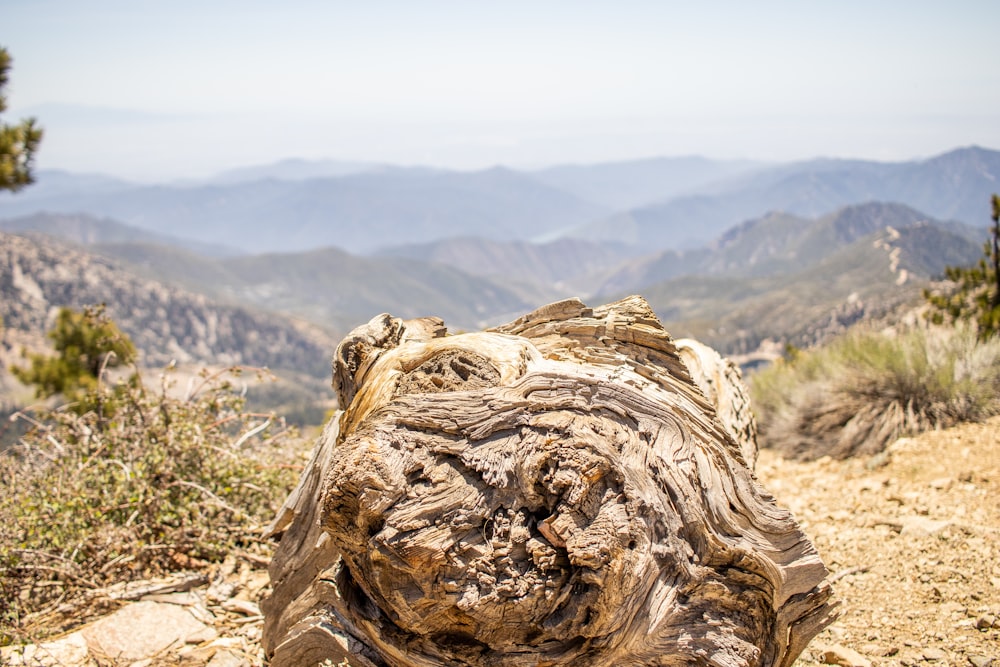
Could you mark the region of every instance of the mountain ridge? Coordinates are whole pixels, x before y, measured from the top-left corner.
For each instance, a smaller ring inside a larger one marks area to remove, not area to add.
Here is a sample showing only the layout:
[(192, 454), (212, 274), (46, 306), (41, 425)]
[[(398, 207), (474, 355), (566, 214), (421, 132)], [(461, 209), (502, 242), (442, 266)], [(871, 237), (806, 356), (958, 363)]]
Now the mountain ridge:
[(333, 177), (282, 181), (271, 179), (230, 184), (179, 185), (139, 185), (118, 190), (88, 190), (75, 195), (51, 194), (51, 188), (0, 200), (0, 217), (24, 216), (42, 210), (57, 213), (88, 213), (97, 217), (110, 217), (149, 231), (170, 230), (172, 234), (207, 244), (236, 245), (246, 252), (291, 251), (334, 245), (353, 252), (367, 252), (381, 245), (407, 243), (470, 233), (488, 238), (531, 238), (559, 232), (606, 213), (606, 209), (540, 183), (523, 174), (504, 168), (472, 172), (450, 172), (420, 168), (392, 168)]
[(571, 231), (569, 235), (596, 241), (620, 238), (624, 224), (630, 242), (657, 248), (683, 250), (706, 244), (726, 230), (742, 222), (775, 210), (806, 217), (820, 215), (843, 206), (869, 201), (899, 202), (940, 219), (962, 222), (976, 226), (986, 224), (989, 198), (1000, 181), (1000, 152), (974, 146), (958, 149), (920, 161), (885, 163), (854, 160), (817, 160), (778, 166), (749, 173), (691, 194), (618, 213), (603, 220), (594, 221)]
[[(502, 167), (466, 172), (417, 167), (352, 164), (329, 166), (340, 175), (311, 178), (309, 163), (285, 179), (279, 178), (281, 166), (262, 167), (230, 182), (205, 182), (165, 185), (141, 185), (95, 176), (81, 176), (74, 191), (72, 174), (40, 172), (38, 185), (16, 195), (0, 197), (0, 218), (26, 215), (42, 211), (109, 217), (143, 228), (210, 244), (239, 245), (243, 252), (293, 251), (333, 245), (355, 253), (369, 253), (385, 247), (424, 243), (448, 238), (474, 236), (499, 241), (545, 242), (568, 237), (633, 245), (644, 251), (693, 249), (705, 245), (733, 226), (773, 210), (810, 218), (863, 200), (900, 202), (938, 219), (985, 225), (989, 197), (1000, 180), (1000, 152), (976, 146), (960, 148), (925, 159), (899, 162), (824, 159), (778, 164), (714, 161), (701, 158), (661, 158), (521, 171)], [(653, 202), (622, 209), (614, 205), (648, 200)]]

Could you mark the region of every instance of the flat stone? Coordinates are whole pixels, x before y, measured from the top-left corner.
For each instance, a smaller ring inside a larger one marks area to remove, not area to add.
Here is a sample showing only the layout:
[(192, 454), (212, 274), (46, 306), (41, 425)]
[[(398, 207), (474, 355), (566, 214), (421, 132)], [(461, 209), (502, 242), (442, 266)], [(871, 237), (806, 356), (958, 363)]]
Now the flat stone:
[(96, 656), (116, 661), (140, 661), (159, 656), (169, 649), (182, 647), (191, 636), (204, 636), (207, 627), (199, 621), (184, 607), (173, 604), (142, 601), (127, 606), (85, 628), (81, 631), (91, 652)]
[(910, 516), (901, 518), (901, 535), (905, 536), (920, 537), (932, 536), (940, 533), (950, 528), (952, 523), (946, 521), (942, 521), (930, 519), (922, 516)]
[(81, 632), (77, 631), (64, 637), (37, 645), (30, 645), (7, 647), (0, 650), (0, 664), (16, 666), (27, 665), (34, 667), (74, 667), (87, 665), (89, 656), (88, 645)]
[(922, 655), (922, 659), (926, 661), (942, 661), (948, 659), (948, 653), (940, 648), (934, 647), (923, 648)]
[(228, 650), (219, 650), (214, 655), (211, 660), (207, 663), (206, 667), (251, 667), (250, 662), (243, 656)]
[(969, 655), (967, 658), (969, 663), (974, 667), (993, 667), (994, 663), (993, 659), (986, 656), (978, 655)]
[(820, 650), (820, 661), (825, 664), (834, 665), (838, 665), (842, 667), (871, 667), (871, 661), (852, 649), (841, 645), (824, 646)]
[(261, 612), (259, 607), (255, 602), (234, 598), (221, 603), (224, 610), (242, 614), (248, 616), (259, 616)]

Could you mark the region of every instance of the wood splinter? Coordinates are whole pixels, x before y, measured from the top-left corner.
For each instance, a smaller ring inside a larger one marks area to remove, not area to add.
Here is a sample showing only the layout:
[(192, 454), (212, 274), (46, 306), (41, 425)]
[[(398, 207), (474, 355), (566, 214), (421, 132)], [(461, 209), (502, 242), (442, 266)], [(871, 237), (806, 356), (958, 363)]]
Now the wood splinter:
[(825, 566), (794, 520), (757, 482), (752, 471), (756, 455), (755, 429), (745, 389), (734, 366), (694, 341), (673, 341), (642, 298), (632, 297), (592, 310), (576, 299), (550, 304), (506, 325), (478, 333), (447, 335), (441, 320), (403, 321), (385, 314), (356, 329), (338, 346), (333, 365), (334, 384), (344, 410), (328, 424), (298, 485), (270, 528), (280, 542), (270, 568), (273, 591), (263, 604), (265, 651), (273, 667), (338, 663), (357, 667), (508, 666), (787, 666), (836, 615)]

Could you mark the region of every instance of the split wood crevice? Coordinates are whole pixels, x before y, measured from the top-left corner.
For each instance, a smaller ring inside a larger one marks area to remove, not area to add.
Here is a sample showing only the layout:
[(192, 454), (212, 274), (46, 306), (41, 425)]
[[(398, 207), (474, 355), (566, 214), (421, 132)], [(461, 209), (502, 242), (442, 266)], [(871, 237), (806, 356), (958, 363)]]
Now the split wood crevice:
[(787, 666), (835, 615), (826, 569), (798, 525), (754, 479), (755, 429), (746, 391), (734, 366), (695, 341), (673, 341), (642, 298), (632, 297), (592, 310), (576, 299), (551, 304), (506, 325), (479, 333), (448, 335), (438, 318), (404, 321), (384, 314), (352, 332), (339, 346), (333, 363), (334, 384), (344, 410), (327, 426), (300, 481), (270, 529), (280, 540), (270, 571), (274, 591), (264, 603), (264, 647), (272, 666), (313, 665), (327, 661), (356, 666), (652, 666), (656, 665)]

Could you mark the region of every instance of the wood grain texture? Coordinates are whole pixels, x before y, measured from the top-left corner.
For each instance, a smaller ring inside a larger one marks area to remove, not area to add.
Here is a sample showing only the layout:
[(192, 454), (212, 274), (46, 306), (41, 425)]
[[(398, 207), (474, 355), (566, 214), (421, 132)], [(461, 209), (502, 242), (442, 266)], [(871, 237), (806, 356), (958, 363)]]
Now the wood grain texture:
[(720, 358), (686, 343), (680, 351), (642, 298), (633, 297), (592, 310), (576, 299), (554, 303), (494, 330), (448, 337), (440, 320), (401, 321), (384, 314), (352, 332), (338, 348), (334, 361), (334, 383), (344, 409), (319, 439), (313, 459), (270, 530), (281, 540), (270, 569), (274, 591), (265, 604), (264, 646), (272, 665), (307, 665), (329, 659), (351, 665), (422, 666), (533, 666), (788, 665), (835, 614), (826, 570), (807, 537), (752, 476), (757, 444), (745, 388)]

